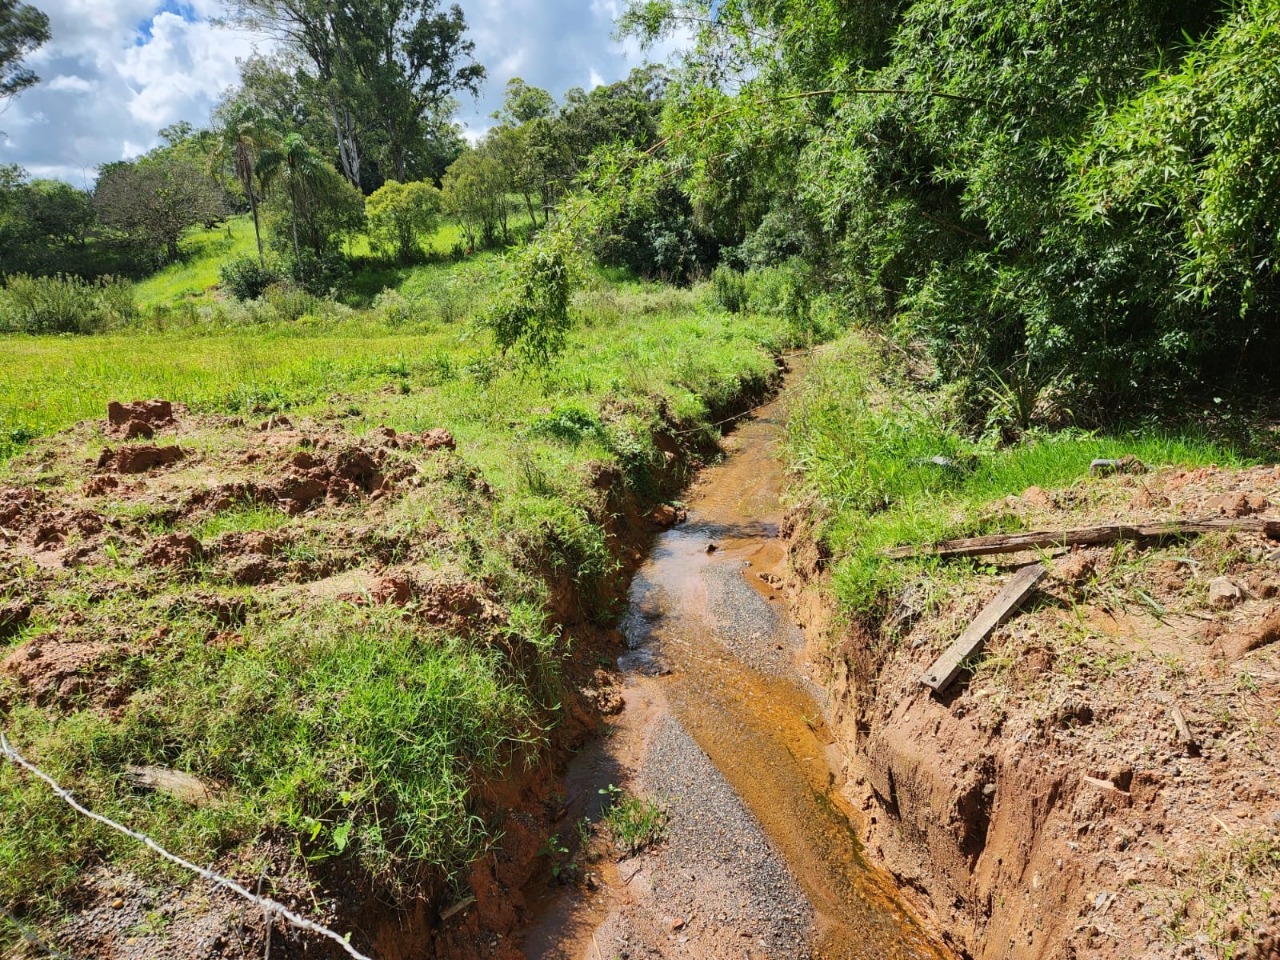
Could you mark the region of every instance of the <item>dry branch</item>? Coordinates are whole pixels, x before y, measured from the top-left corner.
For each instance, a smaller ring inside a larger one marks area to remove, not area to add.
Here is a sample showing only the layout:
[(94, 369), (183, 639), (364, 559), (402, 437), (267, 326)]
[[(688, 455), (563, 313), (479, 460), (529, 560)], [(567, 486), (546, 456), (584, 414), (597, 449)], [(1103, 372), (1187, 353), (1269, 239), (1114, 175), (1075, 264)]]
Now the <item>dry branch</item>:
[(1245, 519), (1212, 519), (1133, 525), (1118, 524), (1053, 531), (1042, 531), (956, 539), (918, 546), (911, 545), (892, 548), (885, 551), (885, 556), (894, 559), (934, 556), (946, 558), (1007, 554), (1025, 551), (1111, 543), (1122, 540), (1143, 541), (1193, 536), (1217, 532), (1260, 533), (1272, 539), (1280, 539), (1280, 520), (1249, 518)]
[(142, 844), (164, 859), (183, 868), (263, 909), (268, 916), (278, 916), (296, 928), (322, 936), (334, 942), (355, 960), (372, 960), (352, 947), (345, 937), (292, 911), (277, 901), (257, 896), (238, 883), (211, 870), (197, 865), (164, 849), (150, 837), (90, 810), (79, 803), (70, 792), (20, 754), (8, 741), (4, 734), (0, 732), (0, 754), (47, 784), (52, 792), (78, 813)]

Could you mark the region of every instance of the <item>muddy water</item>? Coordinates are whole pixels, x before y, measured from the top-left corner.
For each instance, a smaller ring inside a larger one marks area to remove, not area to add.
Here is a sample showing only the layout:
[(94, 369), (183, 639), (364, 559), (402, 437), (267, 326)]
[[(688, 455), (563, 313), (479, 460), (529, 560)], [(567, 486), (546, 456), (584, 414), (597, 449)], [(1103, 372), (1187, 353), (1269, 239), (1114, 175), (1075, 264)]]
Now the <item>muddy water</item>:
[(758, 411), (730, 437), (726, 461), (706, 471), (689, 499), (688, 521), (662, 534), (633, 584), (623, 628), (630, 650), (619, 661), (626, 675), (625, 709), (612, 731), (573, 765), (568, 785), (573, 817), (593, 815), (592, 798), (600, 786), (621, 781), (661, 800), (671, 816), (666, 847), (594, 871), (590, 887), (550, 887), (523, 945), (528, 959), (633, 957), (916, 958), (943, 956), (911, 917), (885, 877), (864, 861), (849, 807), (834, 786), (820, 691), (806, 676), (804, 633), (788, 619), (778, 590), (784, 551), (778, 539), (783, 475), (778, 454), (785, 408), (785, 398)]

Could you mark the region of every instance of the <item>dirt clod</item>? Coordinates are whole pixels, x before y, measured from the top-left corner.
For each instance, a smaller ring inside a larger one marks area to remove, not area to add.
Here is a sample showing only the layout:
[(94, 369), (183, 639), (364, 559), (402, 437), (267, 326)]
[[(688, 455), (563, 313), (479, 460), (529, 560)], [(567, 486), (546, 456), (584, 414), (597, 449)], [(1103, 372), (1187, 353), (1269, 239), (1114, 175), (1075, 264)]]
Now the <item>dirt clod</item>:
[(1208, 593), (1210, 605), (1216, 608), (1226, 608), (1234, 606), (1244, 599), (1244, 593), (1234, 581), (1227, 577), (1218, 577), (1209, 582)]
[(428, 451), (443, 449), (450, 451), (456, 451), (456, 442), (450, 431), (442, 428), (436, 428), (422, 432), (421, 439), (423, 448)]
[(193, 535), (176, 533), (159, 537), (148, 546), (143, 555), (143, 562), (149, 566), (162, 567), (188, 566), (202, 558), (203, 549), (200, 543)]
[(128, 403), (113, 401), (108, 404), (108, 433), (126, 439), (151, 438), (156, 430), (176, 425), (172, 403), (164, 400), (145, 400)]
[(39, 704), (64, 703), (81, 694), (90, 693), (97, 684), (97, 672), (113, 649), (110, 645), (92, 642), (70, 642), (55, 638), (41, 637), (20, 646), (0, 662), (0, 671), (14, 678), (22, 690)]
[(1237, 660), (1257, 649), (1280, 640), (1280, 611), (1275, 611), (1260, 623), (1240, 631), (1217, 639), (1214, 643), (1215, 652), (1229, 662)]
[(97, 462), (97, 469), (127, 474), (142, 473), (178, 462), (185, 458), (185, 453), (181, 448), (175, 445), (160, 447), (152, 445), (131, 445), (115, 450), (109, 447), (104, 447)]

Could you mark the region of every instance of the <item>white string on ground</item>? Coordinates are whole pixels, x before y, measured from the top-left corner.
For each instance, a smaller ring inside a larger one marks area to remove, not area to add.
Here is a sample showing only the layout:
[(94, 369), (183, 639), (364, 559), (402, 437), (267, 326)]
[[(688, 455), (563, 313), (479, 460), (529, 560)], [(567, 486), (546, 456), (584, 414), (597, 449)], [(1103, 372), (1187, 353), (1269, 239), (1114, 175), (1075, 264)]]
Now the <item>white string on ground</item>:
[(276, 901), (257, 896), (238, 883), (211, 870), (197, 865), (165, 850), (149, 837), (88, 809), (77, 802), (70, 792), (63, 788), (51, 777), (24, 758), (9, 742), (4, 734), (0, 732), (0, 750), (6, 758), (46, 783), (58, 797), (79, 813), (143, 844), (164, 859), (198, 875), (216, 886), (227, 890), (262, 908), (268, 916), (279, 916), (296, 928), (328, 938), (339, 945), (355, 960), (373, 960), (352, 947), (346, 938), (332, 930), (295, 913)]

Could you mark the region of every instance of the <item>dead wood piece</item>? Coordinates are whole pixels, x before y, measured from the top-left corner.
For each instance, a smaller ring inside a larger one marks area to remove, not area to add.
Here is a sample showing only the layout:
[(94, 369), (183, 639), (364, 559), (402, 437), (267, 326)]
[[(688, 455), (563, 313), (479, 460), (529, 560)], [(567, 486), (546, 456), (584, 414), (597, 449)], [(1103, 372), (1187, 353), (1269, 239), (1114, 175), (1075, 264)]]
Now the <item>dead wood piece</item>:
[(1219, 532), (1260, 533), (1272, 539), (1280, 539), (1280, 520), (1253, 518), (1214, 519), (1131, 525), (1118, 524), (1053, 531), (1041, 531), (957, 539), (919, 546), (903, 546), (885, 550), (885, 556), (891, 559), (905, 559), (924, 556), (959, 557), (1005, 554), (1034, 550), (1103, 544), (1124, 540), (1141, 541), (1190, 536)]
[(1188, 752), (1194, 754), (1198, 749), (1198, 744), (1191, 732), (1189, 725), (1181, 708), (1175, 704), (1170, 707), (1170, 716), (1175, 727), (1178, 741), (1182, 744)]
[(454, 916), (469, 907), (476, 902), (476, 897), (467, 897), (441, 912), (440, 917), (442, 922), (447, 921)]
[(128, 779), (136, 786), (162, 793), (195, 806), (207, 805), (215, 799), (214, 791), (205, 783), (192, 775), (180, 771), (154, 766), (130, 766), (126, 771)]
[(946, 690), (970, 660), (980, 652), (989, 634), (1017, 610), (1036, 585), (1048, 572), (1044, 564), (1034, 564), (1019, 571), (969, 625), (961, 635), (935, 662), (921, 679), (922, 683), (941, 695)]

